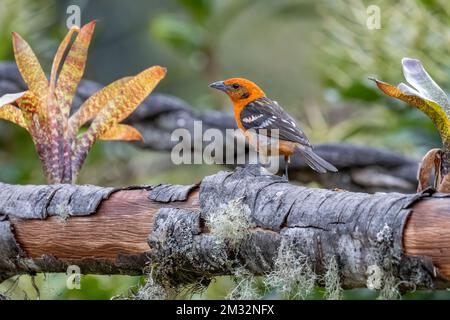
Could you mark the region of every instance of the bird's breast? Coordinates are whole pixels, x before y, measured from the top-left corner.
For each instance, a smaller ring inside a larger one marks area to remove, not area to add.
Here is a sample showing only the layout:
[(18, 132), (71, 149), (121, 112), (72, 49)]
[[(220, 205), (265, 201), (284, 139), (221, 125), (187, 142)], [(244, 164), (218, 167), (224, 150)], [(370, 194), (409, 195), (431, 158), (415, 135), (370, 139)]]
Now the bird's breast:
[(294, 153), (296, 149), (298, 143), (290, 141), (280, 140), (280, 139), (267, 136), (261, 134), (257, 134), (255, 130), (243, 130), (245, 136), (248, 140), (250, 145), (258, 152), (268, 156), (280, 154), (281, 155), (290, 155)]

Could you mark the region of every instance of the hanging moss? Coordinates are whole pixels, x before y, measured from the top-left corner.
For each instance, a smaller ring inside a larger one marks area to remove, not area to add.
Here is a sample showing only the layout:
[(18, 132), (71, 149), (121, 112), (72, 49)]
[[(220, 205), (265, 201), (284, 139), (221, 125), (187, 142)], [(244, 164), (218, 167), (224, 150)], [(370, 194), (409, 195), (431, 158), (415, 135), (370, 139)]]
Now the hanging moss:
[(227, 294), (226, 299), (233, 300), (250, 300), (261, 299), (262, 297), (257, 285), (257, 281), (256, 277), (245, 269), (241, 267), (236, 269), (233, 274), (233, 279), (235, 283), (235, 287)]
[(279, 250), (277, 257), (275, 261), (273, 271), (264, 277), (264, 282), (267, 287), (276, 289), (283, 297), (290, 299), (305, 299), (309, 297), (314, 289), (317, 277), (312, 268), (307, 256), (302, 253), (294, 243), (289, 243), (286, 241), (282, 241)]
[(325, 268), (326, 270), (323, 276), (323, 280), (325, 289), (324, 298), (330, 300), (341, 300), (343, 295), (343, 290), (341, 286), (339, 266), (336, 257), (332, 255), (327, 261)]

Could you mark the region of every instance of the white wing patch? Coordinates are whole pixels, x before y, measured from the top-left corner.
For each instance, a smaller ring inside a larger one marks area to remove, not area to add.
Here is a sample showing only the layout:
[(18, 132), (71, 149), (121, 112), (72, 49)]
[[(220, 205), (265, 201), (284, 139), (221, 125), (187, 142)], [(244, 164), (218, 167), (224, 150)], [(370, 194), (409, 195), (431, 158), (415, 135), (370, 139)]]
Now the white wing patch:
[(270, 118), (266, 119), (264, 122), (263, 121), (259, 127), (262, 128), (264, 128), (268, 126), (274, 122), (274, 119)]
[(283, 122), (292, 126), (295, 128), (296, 128), (296, 123), (294, 121), (290, 120), (282, 119), (282, 123)]
[(258, 114), (260, 115), (252, 115), (248, 117), (243, 118), (242, 121), (246, 123), (251, 123), (264, 116), (263, 114)]

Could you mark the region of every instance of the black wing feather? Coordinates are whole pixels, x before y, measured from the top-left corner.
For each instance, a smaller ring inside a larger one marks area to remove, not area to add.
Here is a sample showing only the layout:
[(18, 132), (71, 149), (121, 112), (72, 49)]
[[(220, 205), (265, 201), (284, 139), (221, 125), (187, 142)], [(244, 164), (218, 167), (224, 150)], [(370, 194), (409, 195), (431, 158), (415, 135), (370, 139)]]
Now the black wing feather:
[(250, 102), (242, 111), (240, 115), (240, 119), (243, 126), (247, 130), (252, 129), (271, 137), (270, 131), (277, 128), (279, 131), (279, 138), (288, 141), (297, 142), (305, 146), (312, 146), (304, 133), (296, 124), (293, 118), (288, 115), (278, 104), (278, 103), (267, 98), (263, 97)]

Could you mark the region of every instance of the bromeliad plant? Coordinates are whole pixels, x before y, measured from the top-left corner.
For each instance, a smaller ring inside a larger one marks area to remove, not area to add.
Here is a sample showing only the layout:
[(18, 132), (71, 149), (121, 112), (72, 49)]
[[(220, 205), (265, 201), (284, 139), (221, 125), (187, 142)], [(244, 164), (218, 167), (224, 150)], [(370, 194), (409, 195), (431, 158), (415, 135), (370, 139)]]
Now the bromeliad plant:
[(402, 59), (403, 71), (406, 80), (411, 86), (401, 83), (396, 87), (378, 80), (374, 79), (379, 89), (388, 95), (406, 102), (416, 107), (430, 118), (439, 132), (442, 142), (442, 148), (433, 149), (428, 152), (423, 159), (419, 167), (418, 176), (418, 192), (427, 187), (431, 176), (434, 170), (434, 187), (438, 192), (450, 193), (450, 103), (447, 95), (434, 81), (426, 71), (419, 60), (407, 58)]
[[(95, 20), (80, 28), (76, 27), (71, 28), (57, 50), (48, 81), (35, 55), (29, 45), (16, 33), (12, 33), (15, 58), (19, 70), (29, 89), (24, 92), (6, 95), (0, 98), (0, 118), (10, 121), (26, 129), (30, 134), (43, 167), (44, 174), (49, 183), (73, 183), (89, 152), (96, 140), (141, 140), (142, 136), (135, 128), (121, 123), (152, 91), (166, 73), (166, 69), (158, 66), (151, 67), (134, 76), (122, 78), (105, 87), (86, 100), (76, 112), (70, 116), (71, 105), (78, 85), (83, 75), (86, 63), (88, 50), (95, 26)], [(92, 119), (92, 122), (86, 131), (80, 133), (80, 128)]]

